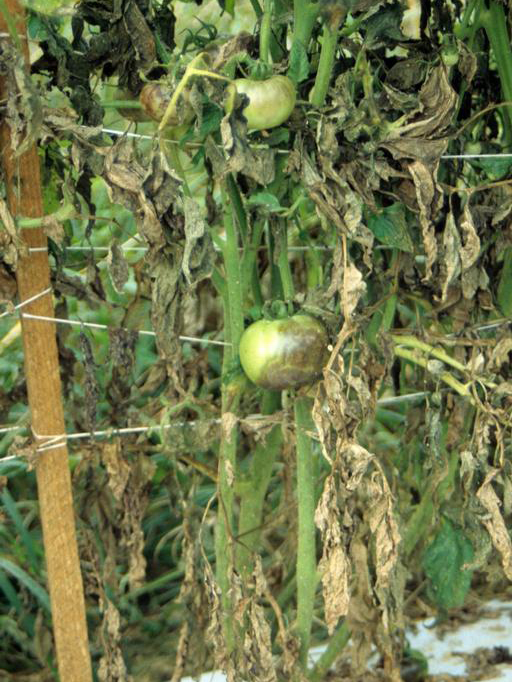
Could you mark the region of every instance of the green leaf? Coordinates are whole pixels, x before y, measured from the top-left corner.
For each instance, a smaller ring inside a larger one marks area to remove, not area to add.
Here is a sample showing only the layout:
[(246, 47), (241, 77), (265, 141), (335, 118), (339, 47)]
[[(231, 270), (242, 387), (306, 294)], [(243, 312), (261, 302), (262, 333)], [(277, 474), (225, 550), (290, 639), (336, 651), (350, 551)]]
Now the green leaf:
[(496, 181), (501, 179), (508, 175), (512, 167), (512, 158), (482, 158), (469, 161), (472, 166), (484, 172), (489, 180)]
[(444, 520), (441, 528), (432, 542), (425, 552), (423, 559), (423, 567), (428, 580), (428, 592), (430, 597), (440, 608), (447, 609), (461, 607), (470, 588), (473, 570), (463, 569), (464, 564), (470, 562), (474, 556), (472, 544), (460, 528), (454, 526), (449, 520)]
[(296, 40), (293, 44), (290, 52), (288, 77), (295, 83), (300, 83), (308, 77), (310, 67), (306, 49), (300, 41)]
[(497, 296), (498, 303), (504, 315), (508, 317), (512, 317), (512, 248), (505, 248), (503, 265), (499, 282)]
[(367, 221), (368, 227), (378, 241), (388, 246), (404, 251), (409, 252), (413, 251), (413, 243), (407, 227), (404, 205), (397, 202), (383, 209), (378, 213), (371, 213)]
[(223, 111), (216, 105), (210, 102), (208, 102), (203, 108), (201, 125), (198, 134), (201, 139), (205, 139), (207, 135), (211, 134), (219, 129), (221, 121), (224, 115)]
[(283, 209), (277, 197), (273, 194), (266, 192), (257, 192), (259, 193), (252, 194), (248, 200), (247, 205), (251, 207), (257, 206), (262, 207), (269, 213), (277, 212)]
[(44, 588), (40, 585), (24, 570), (9, 560), (8, 559), (0, 558), (0, 570), (2, 570), (14, 577), (29, 591), (34, 595), (44, 609), (48, 612), (50, 612), (50, 602), (48, 594)]

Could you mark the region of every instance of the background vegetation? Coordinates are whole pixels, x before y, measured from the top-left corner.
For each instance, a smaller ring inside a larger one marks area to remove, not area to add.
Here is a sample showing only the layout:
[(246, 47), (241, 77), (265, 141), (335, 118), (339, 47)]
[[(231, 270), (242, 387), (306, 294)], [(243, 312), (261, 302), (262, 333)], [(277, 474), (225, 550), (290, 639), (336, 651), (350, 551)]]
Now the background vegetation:
[[(510, 450), (512, 270), (511, 210), (512, 78), (509, 4), (491, 0), (415, 3), (357, 0), (330, 3), (282, 0), (196, 4), (150, 0), (83, 0), (75, 6), (27, 6), (33, 72), (28, 80), (15, 56), (2, 52), (2, 70), (15, 78), (19, 92), (3, 106), (11, 130), (39, 141), (47, 214), (55, 215), (47, 230), (57, 317), (82, 322), (82, 326), (57, 325), (68, 434), (85, 434), (69, 443), (93, 663), (98, 680), (168, 681), (220, 665), (232, 680), (325, 680), (336, 662), (338, 679), (390, 679), (424, 679), (426, 661), (408, 651), (403, 628), (411, 619), (431, 615), (444, 620), (493, 596), (509, 596), (512, 575)], [(12, 310), (19, 242), (5, 227), (1, 232), (0, 294), (10, 314), (0, 320), (1, 419), (0, 462), (0, 678), (8, 680), (55, 680), (48, 593), (34, 479), (19, 324)], [(288, 315), (301, 309), (321, 319), (330, 333), (329, 353), (321, 381), (296, 391), (263, 391), (249, 382), (240, 367), (237, 348), (243, 327), (259, 317)], [(225, 115), (226, 83), (236, 77), (264, 78), (286, 73), (296, 86), (297, 106), (285, 124), (262, 132), (248, 130), (241, 100)], [(182, 92), (173, 128), (125, 120), (147, 80)], [(306, 669), (307, 648), (323, 641), (328, 649), (313, 669)], [(366, 671), (372, 647), (380, 654), (375, 672)]]

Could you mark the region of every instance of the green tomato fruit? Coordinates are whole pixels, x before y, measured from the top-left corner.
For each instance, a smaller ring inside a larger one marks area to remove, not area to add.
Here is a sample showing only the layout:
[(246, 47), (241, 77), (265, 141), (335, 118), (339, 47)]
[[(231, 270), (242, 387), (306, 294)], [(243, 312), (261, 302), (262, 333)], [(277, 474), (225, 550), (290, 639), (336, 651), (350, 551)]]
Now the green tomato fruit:
[(258, 81), (243, 78), (235, 80), (228, 86), (225, 104), (225, 110), (228, 114), (232, 112), (235, 104), (237, 94), (244, 94), (248, 97), (249, 102), (242, 112), (247, 121), (249, 130), (261, 130), (279, 126), (289, 118), (294, 108), (296, 100), (295, 86), (287, 76), (277, 75), (266, 80)]
[(328, 336), (325, 328), (321, 322), (315, 318), (304, 314), (297, 314), (290, 318), (277, 320), (260, 320), (250, 325), (242, 334), (239, 350), (241, 364), (247, 376), (259, 387), (272, 390), (280, 390), (298, 387), (312, 382), (320, 376), (327, 357)]

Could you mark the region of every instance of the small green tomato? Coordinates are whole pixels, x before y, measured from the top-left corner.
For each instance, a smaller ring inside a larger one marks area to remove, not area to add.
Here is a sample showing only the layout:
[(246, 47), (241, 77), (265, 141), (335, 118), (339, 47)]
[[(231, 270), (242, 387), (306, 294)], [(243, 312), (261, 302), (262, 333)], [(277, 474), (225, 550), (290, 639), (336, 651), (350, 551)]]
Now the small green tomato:
[(248, 97), (249, 102), (242, 112), (247, 121), (249, 130), (260, 130), (272, 128), (280, 125), (289, 118), (295, 106), (296, 98), (295, 86), (288, 77), (281, 75), (276, 75), (266, 80), (259, 81), (243, 78), (235, 80), (228, 86), (226, 100), (224, 105), (226, 113), (231, 113), (234, 109), (237, 94), (244, 94)]
[(328, 336), (325, 328), (320, 321), (310, 315), (298, 314), (286, 319), (274, 320), (260, 320), (250, 325), (242, 334), (239, 350), (241, 365), (249, 379), (259, 387), (272, 390), (280, 390), (298, 387), (312, 382), (320, 376), (327, 357)]

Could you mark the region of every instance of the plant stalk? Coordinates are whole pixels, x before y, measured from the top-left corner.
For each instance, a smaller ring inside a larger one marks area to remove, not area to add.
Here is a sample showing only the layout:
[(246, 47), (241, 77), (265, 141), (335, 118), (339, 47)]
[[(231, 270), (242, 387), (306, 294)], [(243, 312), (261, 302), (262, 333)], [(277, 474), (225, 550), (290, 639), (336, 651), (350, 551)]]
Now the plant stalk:
[[(219, 449), (218, 474), (218, 501), (219, 505), (215, 536), (216, 570), (217, 581), (221, 591), (222, 615), (222, 624), (228, 656), (235, 650), (235, 634), (232, 613), (232, 603), (230, 593), (230, 573), (234, 562), (233, 551), (234, 521), (234, 478), (236, 481), (238, 431), (236, 427), (232, 427), (229, 433), (222, 427)], [(226, 238), (223, 250), (223, 254), (226, 277), (223, 301), (226, 340), (232, 345), (225, 347), (222, 371), (222, 416), (237, 413), (240, 400), (240, 386), (238, 381), (229, 381), (234, 361), (237, 357), (239, 341), (243, 330), (243, 298), (238, 247), (239, 246), (238, 233), (232, 213), (233, 208), (224, 194), (223, 202), (226, 207), (224, 222)]]
[(300, 649), (299, 660), (305, 670), (307, 666), (307, 658), (310, 640), (314, 609), (314, 600), (317, 582), (316, 565), (315, 523), (314, 522), (315, 504), (314, 487), (315, 489), (312, 442), (308, 432), (312, 427), (311, 412), (311, 402), (309, 398), (302, 396), (297, 396), (294, 403), (296, 435), (297, 477), (298, 519), (298, 535), (296, 573), (297, 587), (297, 615), (296, 630), (300, 643)]
[(334, 63), (337, 44), (339, 26), (342, 20), (341, 16), (336, 22), (334, 26), (329, 22), (325, 23), (323, 31), (321, 53), (314, 85), (310, 97), (310, 101), (314, 106), (319, 107), (324, 105), (332, 74)]
[[(496, 0), (491, 0), (489, 7), (480, 13), (480, 22), (487, 35), (493, 51), (497, 66), (504, 97), (507, 102), (512, 102), (512, 53), (506, 18), (503, 5)], [(507, 147), (512, 147), (512, 107), (506, 107), (503, 119), (505, 130), (505, 136)]]

